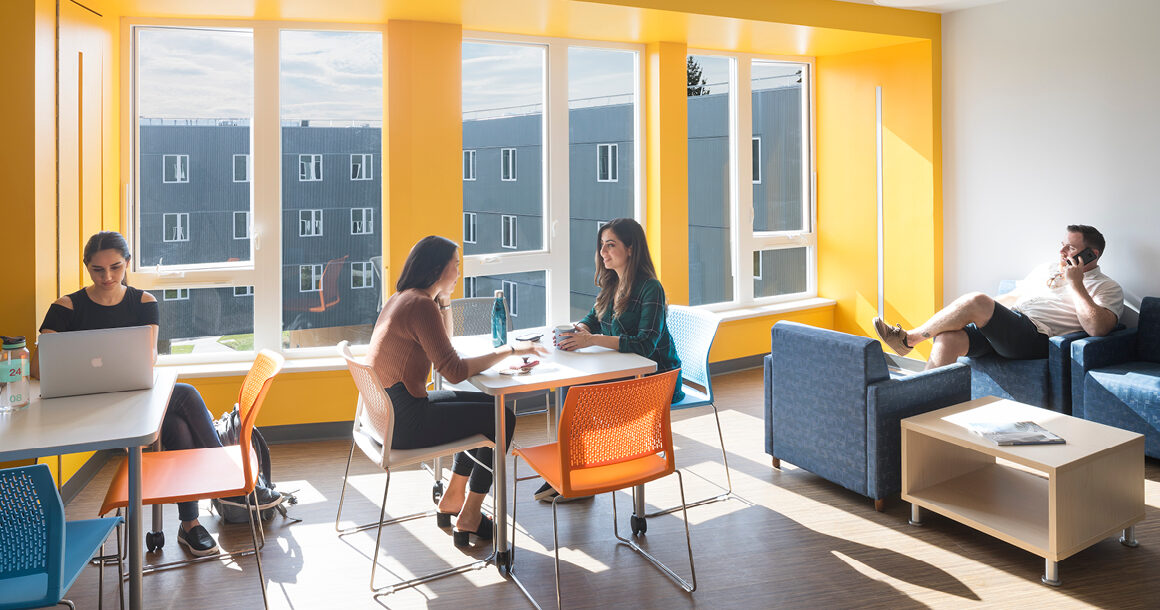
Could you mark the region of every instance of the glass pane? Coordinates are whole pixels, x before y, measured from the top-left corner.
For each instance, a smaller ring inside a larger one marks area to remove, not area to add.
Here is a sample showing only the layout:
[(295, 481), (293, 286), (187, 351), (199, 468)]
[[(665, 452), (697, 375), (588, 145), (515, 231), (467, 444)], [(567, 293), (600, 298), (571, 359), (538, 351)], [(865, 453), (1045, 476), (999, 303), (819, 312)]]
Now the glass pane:
[(179, 354), (239, 351), (253, 351), (253, 289), (249, 285), (217, 288), (177, 288), (149, 291), (158, 301), (160, 316), (158, 354)]
[(546, 326), (546, 273), (542, 271), (468, 277), (464, 277), (465, 296), (493, 296), (496, 290), (504, 290), (508, 308), (511, 316), (513, 329), (520, 329)]
[(462, 120), (464, 149), (475, 150), (473, 179), (463, 184), (463, 210), (477, 213), (477, 243), (465, 245), (464, 254), (469, 255), (513, 251), (503, 247), (502, 215), (516, 215), (515, 234), (507, 243), (514, 243), (516, 251), (544, 250), (543, 150), (545, 133), (543, 122), (545, 48), (541, 46), (471, 42), (463, 42), (462, 47)]
[[(808, 248), (803, 247), (759, 251), (754, 253), (755, 262), (754, 297), (767, 297), (806, 292), (808, 285)], [(755, 275), (760, 271), (760, 276)]]
[(291, 348), (333, 345), (345, 339), (357, 344), (367, 342), (380, 305), (382, 239), (379, 210), (381, 206), (381, 166), (382, 72), (381, 33), (284, 30), (280, 34), (281, 74), (283, 269), (282, 276), (284, 345)]
[(688, 90), (688, 193), (689, 217), (690, 305), (697, 305), (733, 301), (733, 279), (730, 210), (732, 198), (730, 191), (730, 128), (731, 58), (709, 56), (689, 56), (687, 60)]
[(802, 122), (804, 100), (802, 82), (803, 66), (799, 64), (761, 61), (754, 61), (752, 65), (752, 119), (754, 143), (753, 176), (753, 231), (785, 231), (805, 229), (802, 180), (803, 143)]
[[(137, 106), (139, 129), (136, 235), (139, 266), (188, 265), (251, 260), (250, 239), (234, 239), (234, 212), (251, 210), (250, 188), (244, 163), (250, 147), (250, 119), (253, 109), (253, 37), (249, 31), (159, 27), (137, 29)], [(243, 160), (241, 177), (236, 170), (235, 154)]]
[(623, 217), (635, 217), (635, 134), (637, 74), (638, 55), (631, 51), (577, 47), (569, 47), (568, 53), (570, 197), (570, 318), (574, 321), (583, 317), (594, 304), (597, 290), (594, 284), (596, 242), (600, 223)]

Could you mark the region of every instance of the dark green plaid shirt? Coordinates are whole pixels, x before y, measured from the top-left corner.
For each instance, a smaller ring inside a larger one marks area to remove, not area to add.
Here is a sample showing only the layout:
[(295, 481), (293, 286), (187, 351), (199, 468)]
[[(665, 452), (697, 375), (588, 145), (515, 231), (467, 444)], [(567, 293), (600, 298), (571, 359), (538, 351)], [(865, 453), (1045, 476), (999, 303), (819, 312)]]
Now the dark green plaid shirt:
[[(618, 351), (642, 355), (656, 362), (658, 373), (681, 368), (681, 363), (666, 324), (666, 301), (663, 287), (657, 279), (649, 279), (636, 285), (630, 293), (626, 308), (619, 317), (614, 317), (611, 306), (602, 317), (598, 317), (594, 306), (580, 322), (589, 328), (591, 333), (619, 337)], [(673, 402), (677, 402), (684, 396), (681, 378), (678, 374)]]

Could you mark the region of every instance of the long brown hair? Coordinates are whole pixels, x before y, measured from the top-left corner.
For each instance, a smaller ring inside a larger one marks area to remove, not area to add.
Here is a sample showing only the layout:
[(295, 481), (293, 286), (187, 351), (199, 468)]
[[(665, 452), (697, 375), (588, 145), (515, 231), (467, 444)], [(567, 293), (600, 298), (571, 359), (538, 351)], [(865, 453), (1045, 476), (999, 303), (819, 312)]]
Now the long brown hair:
[[(602, 226), (597, 234), (595, 260), (596, 264), (595, 285), (600, 288), (595, 305), (596, 314), (601, 317), (611, 308), (615, 317), (619, 317), (626, 309), (632, 288), (639, 282), (655, 279), (657, 275), (650, 255), (644, 230), (638, 222), (630, 218), (618, 218)], [(624, 246), (629, 253), (622, 281), (615, 271), (605, 267), (601, 255), (602, 237), (605, 231), (611, 231)]]

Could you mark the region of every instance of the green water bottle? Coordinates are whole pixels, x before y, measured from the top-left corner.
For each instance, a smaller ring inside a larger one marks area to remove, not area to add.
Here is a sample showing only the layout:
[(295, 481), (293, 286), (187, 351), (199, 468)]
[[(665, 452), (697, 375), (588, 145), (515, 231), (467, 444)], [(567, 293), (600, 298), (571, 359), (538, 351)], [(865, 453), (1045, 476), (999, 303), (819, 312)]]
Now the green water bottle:
[(503, 290), (496, 290), (493, 307), (491, 324), (493, 345), (495, 347), (499, 347), (507, 343), (507, 328), (506, 309), (504, 303), (504, 295)]
[(2, 352), (0, 352), (0, 413), (12, 411), (26, 407), (29, 403), (29, 390), (30, 356), (26, 346), (25, 336), (14, 337), (2, 336)]

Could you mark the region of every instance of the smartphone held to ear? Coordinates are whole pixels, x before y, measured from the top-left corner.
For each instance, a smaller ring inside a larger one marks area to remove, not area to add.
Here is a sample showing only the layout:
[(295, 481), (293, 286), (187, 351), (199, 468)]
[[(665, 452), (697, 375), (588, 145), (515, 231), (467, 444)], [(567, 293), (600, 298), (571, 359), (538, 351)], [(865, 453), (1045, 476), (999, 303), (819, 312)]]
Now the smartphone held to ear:
[(1097, 258), (1094, 251), (1090, 248), (1085, 247), (1073, 257), (1081, 261), (1081, 266), (1085, 266)]

